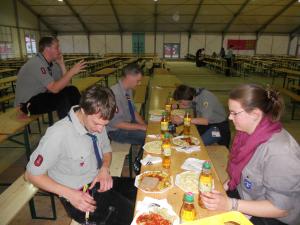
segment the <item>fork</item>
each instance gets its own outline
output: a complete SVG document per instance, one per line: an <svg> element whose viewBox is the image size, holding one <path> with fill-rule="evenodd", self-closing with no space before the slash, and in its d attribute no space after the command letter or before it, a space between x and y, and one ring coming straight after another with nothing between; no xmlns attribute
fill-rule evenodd
<svg viewBox="0 0 300 225"><path fill-rule="evenodd" d="M152 165L154 164L150 161L149 161L145 164L149 166Z"/></svg>

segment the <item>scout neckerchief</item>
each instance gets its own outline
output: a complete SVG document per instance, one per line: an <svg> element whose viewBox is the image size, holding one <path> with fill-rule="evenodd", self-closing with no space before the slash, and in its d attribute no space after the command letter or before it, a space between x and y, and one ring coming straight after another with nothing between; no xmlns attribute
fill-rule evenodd
<svg viewBox="0 0 300 225"><path fill-rule="evenodd" d="M51 77L52 75L52 71L53 63L51 62L49 63L46 59L42 53L39 53L38 55L42 60L46 61L48 65L47 68L48 72L50 75Z"/></svg>
<svg viewBox="0 0 300 225"><path fill-rule="evenodd" d="M100 152L98 146L97 141L98 143L97 138L97 136L89 133L86 133L86 135L87 135L92 139L94 152L97 160L97 168L100 169L102 165L102 159L99 152ZM72 120L70 115L69 114L67 115L70 122L72 123Z"/></svg>

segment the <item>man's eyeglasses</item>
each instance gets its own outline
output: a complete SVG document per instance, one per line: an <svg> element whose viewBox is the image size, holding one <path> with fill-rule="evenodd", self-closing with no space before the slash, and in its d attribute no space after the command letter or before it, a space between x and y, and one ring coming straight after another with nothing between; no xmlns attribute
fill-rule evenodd
<svg viewBox="0 0 300 225"><path fill-rule="evenodd" d="M234 117L243 112L245 111L243 110L244 111L236 112L231 112L233 111L229 112L229 115L235 116Z"/></svg>

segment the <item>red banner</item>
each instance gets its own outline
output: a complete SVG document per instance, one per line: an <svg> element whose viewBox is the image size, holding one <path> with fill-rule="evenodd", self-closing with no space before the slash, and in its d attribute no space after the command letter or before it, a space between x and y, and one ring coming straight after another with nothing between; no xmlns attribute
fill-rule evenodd
<svg viewBox="0 0 300 225"><path fill-rule="evenodd" d="M231 45L234 50L255 50L256 42L256 40L236 40L228 39L227 46L228 49Z"/></svg>

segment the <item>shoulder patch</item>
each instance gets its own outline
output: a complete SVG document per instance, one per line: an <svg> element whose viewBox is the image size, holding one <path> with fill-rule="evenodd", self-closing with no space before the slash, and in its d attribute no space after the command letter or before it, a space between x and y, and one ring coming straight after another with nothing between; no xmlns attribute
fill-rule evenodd
<svg viewBox="0 0 300 225"><path fill-rule="evenodd" d="M47 74L46 73L46 71L45 67L41 67L40 69L43 75Z"/></svg>
<svg viewBox="0 0 300 225"><path fill-rule="evenodd" d="M36 158L34 162L34 164L37 168L38 167L42 164L43 160L43 156L39 154Z"/></svg>

